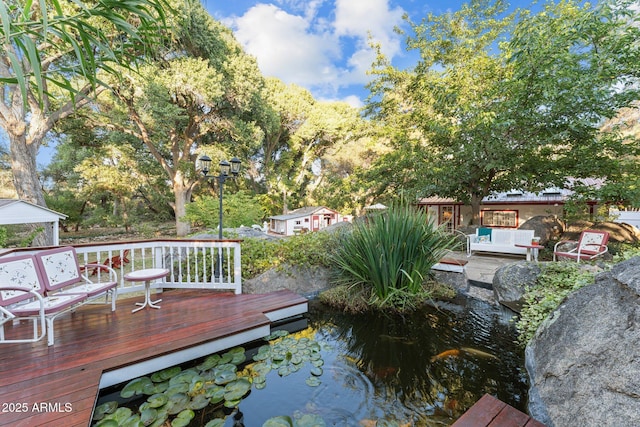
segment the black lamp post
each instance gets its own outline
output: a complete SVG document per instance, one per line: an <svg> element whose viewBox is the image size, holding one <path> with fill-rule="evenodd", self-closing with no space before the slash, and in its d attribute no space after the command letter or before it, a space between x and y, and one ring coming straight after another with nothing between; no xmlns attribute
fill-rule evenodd
<svg viewBox="0 0 640 427"><path fill-rule="evenodd" d="M215 178L218 180L219 194L219 239L223 240L223 186L225 181L229 178L235 179L238 175L240 170L241 162L238 158L234 157L229 161L223 160L219 163L220 171L219 176L209 176L212 161L210 157L203 155L198 160L200 169L205 178ZM220 267L222 264L222 252L220 249L218 263L216 267L216 277L220 277Z"/></svg>

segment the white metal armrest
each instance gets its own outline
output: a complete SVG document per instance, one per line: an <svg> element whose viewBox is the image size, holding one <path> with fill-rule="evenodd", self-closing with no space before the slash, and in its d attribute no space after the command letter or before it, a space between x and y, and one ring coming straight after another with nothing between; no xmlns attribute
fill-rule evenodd
<svg viewBox="0 0 640 427"><path fill-rule="evenodd" d="M104 264L97 264L91 263L89 264L85 264L80 266L81 275L84 280L89 283L97 283L88 278L87 272L91 269L98 268L97 272L98 282L100 281L100 276L103 272L104 269L108 271L103 273L108 274L109 280L117 280L117 272L111 267Z"/></svg>

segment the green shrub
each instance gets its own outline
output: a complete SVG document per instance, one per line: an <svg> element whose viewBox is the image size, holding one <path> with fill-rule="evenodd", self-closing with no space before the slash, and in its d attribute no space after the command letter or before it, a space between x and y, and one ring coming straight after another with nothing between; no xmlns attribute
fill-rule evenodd
<svg viewBox="0 0 640 427"><path fill-rule="evenodd" d="M4 227L0 227L0 248L4 248L7 247L8 237L8 233L6 228Z"/></svg>
<svg viewBox="0 0 640 427"><path fill-rule="evenodd" d="M330 258L337 269L336 283L344 285L364 285L372 288L372 304L398 306L406 305L407 296L422 294L424 290L423 283L430 277L431 269L453 245L455 237L448 235L430 221L426 213L409 206L392 206L385 212L355 223L351 232L343 235L338 244L336 254Z"/></svg>
<svg viewBox="0 0 640 427"><path fill-rule="evenodd" d="M250 226L261 222L265 214L257 198L250 196L247 192L240 191L236 193L225 194L223 201L223 227L228 227L235 228L243 225ZM202 226L209 228L218 228L219 224L219 198L210 196L202 196L186 206L186 214L184 219L188 221L193 225Z"/></svg>
<svg viewBox="0 0 640 427"><path fill-rule="evenodd" d="M568 262L541 263L541 274L538 276L536 286L527 289L524 297L525 303L520 314L520 319L515 323L519 334L518 341L523 347L529 342L542 322L548 317L551 312L557 308L570 293L593 282L595 276L591 273L580 269L578 263Z"/></svg>
<svg viewBox="0 0 640 427"><path fill-rule="evenodd" d="M315 232L272 241L263 239L247 238L242 241L242 271L244 278L252 278L271 268L284 268L284 266L295 266L305 268L312 268L316 266L330 266L330 254L335 247L338 239L334 233L322 232Z"/></svg>

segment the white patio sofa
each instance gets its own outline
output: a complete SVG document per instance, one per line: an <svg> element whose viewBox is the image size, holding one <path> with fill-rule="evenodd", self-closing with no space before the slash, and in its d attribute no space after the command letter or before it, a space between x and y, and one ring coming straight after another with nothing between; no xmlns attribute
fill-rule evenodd
<svg viewBox="0 0 640 427"><path fill-rule="evenodd" d="M514 246L517 244L526 245L530 245L534 236L534 230L507 229L489 228L478 228L475 234L471 234L467 235L467 256L471 256L473 252L484 252L523 255L527 255L527 248Z"/></svg>

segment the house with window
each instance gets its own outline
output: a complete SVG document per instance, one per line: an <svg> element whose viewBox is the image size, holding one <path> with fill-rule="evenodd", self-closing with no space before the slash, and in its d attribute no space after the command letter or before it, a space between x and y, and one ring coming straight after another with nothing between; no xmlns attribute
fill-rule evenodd
<svg viewBox="0 0 640 427"><path fill-rule="evenodd" d="M336 211L323 206L319 207L304 207L289 212L285 214L269 217L269 232L275 234L287 236L313 231L317 231L342 221L348 220Z"/></svg>
<svg viewBox="0 0 640 427"><path fill-rule="evenodd" d="M512 191L494 194L483 199L480 208L480 226L498 228L518 228L532 217L553 215L562 218L565 203L574 192L569 189L549 188L539 193ZM450 231L470 224L472 219L472 211L471 206L465 205L455 200L436 196L419 199L417 205L426 210L429 215L437 219L437 223L443 225ZM589 201L588 204L590 217L595 217L597 210L598 201ZM586 185L599 185L598 180L583 180Z"/></svg>

